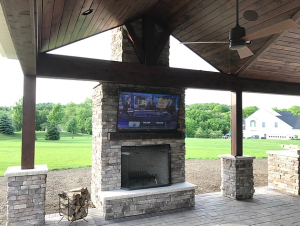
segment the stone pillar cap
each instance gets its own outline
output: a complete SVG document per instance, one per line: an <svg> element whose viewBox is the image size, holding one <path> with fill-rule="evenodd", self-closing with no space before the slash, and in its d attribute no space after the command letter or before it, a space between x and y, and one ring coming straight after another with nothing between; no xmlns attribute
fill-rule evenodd
<svg viewBox="0 0 300 226"><path fill-rule="evenodd" d="M249 160L257 158L254 156L245 155L241 156L233 156L230 154L224 154L222 155L218 155L219 158L221 158L233 160Z"/></svg>
<svg viewBox="0 0 300 226"><path fill-rule="evenodd" d="M46 174L48 173L48 169L47 165L36 165L35 164L34 169L27 169L23 170L22 171L21 166L16 166L8 167L4 175L6 177L20 176L33 175Z"/></svg>

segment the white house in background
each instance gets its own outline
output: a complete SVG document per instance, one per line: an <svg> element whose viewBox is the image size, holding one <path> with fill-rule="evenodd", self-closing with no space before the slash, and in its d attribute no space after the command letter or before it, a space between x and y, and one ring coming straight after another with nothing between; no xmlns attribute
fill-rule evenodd
<svg viewBox="0 0 300 226"><path fill-rule="evenodd" d="M277 112L271 109L259 109L254 113L247 118L244 119L243 128L243 137L247 138L257 134L260 137L266 137L266 139L289 139L294 138L296 134L300 137L300 116L292 116L290 112Z"/></svg>

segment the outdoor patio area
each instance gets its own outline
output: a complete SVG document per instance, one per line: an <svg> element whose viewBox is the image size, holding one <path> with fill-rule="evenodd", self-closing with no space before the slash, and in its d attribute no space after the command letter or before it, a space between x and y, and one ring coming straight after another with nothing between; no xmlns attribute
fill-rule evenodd
<svg viewBox="0 0 300 226"><path fill-rule="evenodd" d="M196 195L196 204L194 208L179 209L153 214L148 214L123 218L106 221L98 215L97 209L90 209L88 217L85 218L88 222L81 221L73 222L72 225L112 225L116 226L127 225L137 225L141 226L152 225L186 225L190 226L203 225L222 225L226 226L251 225L281 225L285 226L292 225L300 225L300 197L294 195L284 194L280 192L263 187L264 188L257 188L253 200L239 201L224 197L219 193L209 193L200 195ZM68 225L71 223L64 219L58 224L60 218L58 214L46 215L46 225L50 226L61 225Z"/></svg>

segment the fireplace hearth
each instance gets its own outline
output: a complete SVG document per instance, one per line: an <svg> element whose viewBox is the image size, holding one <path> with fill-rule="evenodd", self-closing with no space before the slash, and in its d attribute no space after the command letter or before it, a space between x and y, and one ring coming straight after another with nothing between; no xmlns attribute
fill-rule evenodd
<svg viewBox="0 0 300 226"><path fill-rule="evenodd" d="M123 146L121 149L121 189L132 190L150 188L156 187L167 186L171 185L170 180L171 176L170 167L170 147L169 143L164 145L158 145L136 146Z"/></svg>

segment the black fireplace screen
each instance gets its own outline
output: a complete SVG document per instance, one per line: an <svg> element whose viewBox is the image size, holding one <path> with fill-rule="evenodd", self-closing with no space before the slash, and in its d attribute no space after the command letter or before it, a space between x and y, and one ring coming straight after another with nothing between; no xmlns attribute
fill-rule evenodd
<svg viewBox="0 0 300 226"><path fill-rule="evenodd" d="M135 146L123 146L121 150L121 188L124 189L131 190L147 188L155 187L166 186L170 185L170 177L171 179L170 170L170 147L169 143L164 145Z"/></svg>

